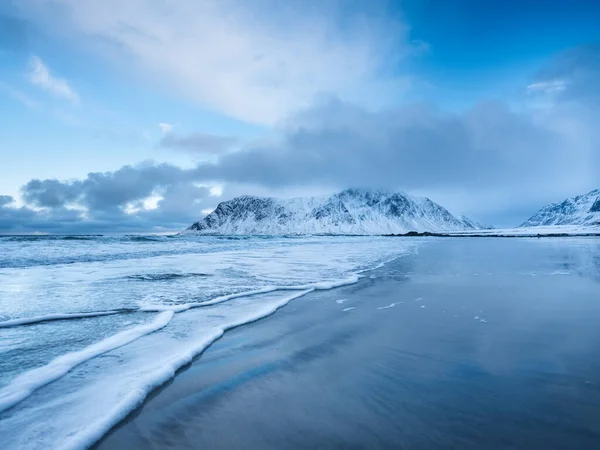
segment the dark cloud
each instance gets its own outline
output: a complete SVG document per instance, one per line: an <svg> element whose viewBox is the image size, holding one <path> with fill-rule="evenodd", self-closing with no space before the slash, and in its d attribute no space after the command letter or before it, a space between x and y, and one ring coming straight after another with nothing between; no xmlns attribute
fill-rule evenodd
<svg viewBox="0 0 600 450"><path fill-rule="evenodd" d="M159 143L159 147L168 148L201 154L212 155L220 155L229 150L239 142L238 138L231 136L222 136L198 132L189 134L179 134L174 132L170 132L165 134Z"/></svg>
<svg viewBox="0 0 600 450"><path fill-rule="evenodd" d="M108 211L125 207L128 203L141 200L153 194L155 189L176 183L185 182L187 178L186 171L168 164L155 165L151 163L143 163L136 166L125 166L113 172L91 173L83 180L68 181L50 180L32 180L22 187L22 198L28 203L35 206L54 208L67 206L72 203L77 203L93 211Z"/></svg>
<svg viewBox="0 0 600 450"><path fill-rule="evenodd" d="M534 123L531 117L514 114L504 104L497 102L482 103L461 114L447 114L426 105L417 105L386 112L370 112L336 99L332 99L300 114L296 120L289 121L281 141L267 146L250 146L243 151L226 155L216 163L198 167L198 176L215 177L222 181L254 183L276 187L288 185L320 184L337 188L355 186L413 189L448 187L474 188L485 184L506 182L506 176L518 177L531 174L546 166L545 161L561 151L561 136Z"/></svg>
<svg viewBox="0 0 600 450"><path fill-rule="evenodd" d="M0 207L3 207L10 204L14 202L14 198L12 196L4 195L0 195Z"/></svg>
<svg viewBox="0 0 600 450"><path fill-rule="evenodd" d="M21 188L23 199L28 203L37 207L42 207L57 208L73 201L78 197L80 188L80 182L63 182L56 180L43 180L33 179Z"/></svg>
<svg viewBox="0 0 600 450"><path fill-rule="evenodd" d="M90 173L85 179L69 181L49 180L32 180L22 187L22 198L28 205L20 208L9 207L13 199L8 196L0 196L0 229L7 231L31 231L35 230L59 232L124 231L136 231L154 229L181 229L196 220L202 215L201 210L215 203L207 187L197 186L194 181L194 172L166 164L155 164L147 162L134 166L125 166L114 172ZM144 202L156 195L158 200L151 208Z"/></svg>

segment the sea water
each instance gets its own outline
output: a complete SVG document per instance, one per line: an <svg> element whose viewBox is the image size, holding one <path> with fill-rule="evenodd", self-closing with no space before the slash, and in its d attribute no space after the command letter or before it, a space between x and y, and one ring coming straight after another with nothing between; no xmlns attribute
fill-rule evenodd
<svg viewBox="0 0 600 450"><path fill-rule="evenodd" d="M427 240L408 240L379 237L262 237L136 236L107 237L99 236L0 236L0 448L87 448L140 404L152 390L164 383L227 330L266 317L293 300L315 290L355 283L368 271L396 258L416 252Z"/></svg>

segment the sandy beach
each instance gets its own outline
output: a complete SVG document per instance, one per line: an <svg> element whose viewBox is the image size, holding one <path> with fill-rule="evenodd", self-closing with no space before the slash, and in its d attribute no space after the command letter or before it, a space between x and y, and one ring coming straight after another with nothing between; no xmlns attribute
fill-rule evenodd
<svg viewBox="0 0 600 450"><path fill-rule="evenodd" d="M452 239L433 240L419 248L418 254L406 256L366 274L357 284L328 291L315 292L297 299L273 315L258 322L229 331L167 385L152 393L145 403L97 444L95 449L306 449L310 448L505 449L513 448L592 449L600 442L600 366L597 356L600 340L597 325L600 320L598 243L588 238L511 241Z"/></svg>

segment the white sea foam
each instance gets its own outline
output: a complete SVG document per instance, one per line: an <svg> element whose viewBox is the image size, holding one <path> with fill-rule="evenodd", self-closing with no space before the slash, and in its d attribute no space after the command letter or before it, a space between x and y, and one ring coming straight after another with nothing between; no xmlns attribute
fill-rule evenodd
<svg viewBox="0 0 600 450"><path fill-rule="evenodd" d="M398 304L402 302L397 302L395 303L390 303L392 304L385 306L376 308L379 310L387 309L395 307Z"/></svg>
<svg viewBox="0 0 600 450"><path fill-rule="evenodd" d="M348 300L349 299L339 299L335 301L337 302L335 303L342 304Z"/></svg>
<svg viewBox="0 0 600 450"><path fill-rule="evenodd" d="M0 322L0 328L6 328L25 325L30 325L43 322L51 321L76 319L97 317L117 314L121 311L105 311L101 312L76 313L58 314L50 314L42 316L31 317L7 320Z"/></svg>
<svg viewBox="0 0 600 450"><path fill-rule="evenodd" d="M190 362L229 329L250 323L267 317L293 300L312 292L312 288L282 297L275 293L266 294L260 298L239 298L235 308L216 305L224 313L218 315L209 309L198 309L174 316L174 320L180 320L179 329L188 329L190 334L185 341L166 329L145 337L110 354L118 358L106 358L102 361L88 361L79 370L87 375L85 381L76 370L52 384L55 390L65 394L46 404L25 405L23 414L15 414L0 422L0 447L25 449L43 447L70 450L89 448L108 431L142 403L150 392L173 377L178 369ZM44 419L48 417L53 417L51 427ZM173 316L173 311L161 313Z"/></svg>
<svg viewBox="0 0 600 450"><path fill-rule="evenodd" d="M269 316L293 300L312 292L315 289L307 289L282 298L277 302L219 328L213 329L201 340L191 345L183 351L177 353L171 358L163 363L159 369L146 374L139 380L139 385L124 397L101 419L88 424L79 431L61 443L58 448L65 450L75 450L87 448L93 444L141 404L150 392L174 377L178 369L191 362L193 358L202 352L215 341L221 337L228 329L251 323Z"/></svg>
<svg viewBox="0 0 600 450"><path fill-rule="evenodd" d="M346 312L356 309L356 307L348 307L346 308L345 308L341 311Z"/></svg>
<svg viewBox="0 0 600 450"><path fill-rule="evenodd" d="M255 290L221 296L211 300L203 302L172 305L140 305L140 311L150 312L171 311L178 313L194 308L209 306L229 301L233 299L252 296L279 291L327 290L343 286L357 283L360 279L360 275L353 275L342 280L312 283L295 286L271 286Z"/></svg>
<svg viewBox="0 0 600 450"><path fill-rule="evenodd" d="M173 312L162 312L155 320L148 324L138 326L121 332L89 346L82 350L63 355L53 360L47 365L25 372L17 377L7 386L0 390L0 412L12 407L31 395L34 391L50 383L63 376L75 367L97 356L127 344L143 336L158 330L166 326L173 316Z"/></svg>

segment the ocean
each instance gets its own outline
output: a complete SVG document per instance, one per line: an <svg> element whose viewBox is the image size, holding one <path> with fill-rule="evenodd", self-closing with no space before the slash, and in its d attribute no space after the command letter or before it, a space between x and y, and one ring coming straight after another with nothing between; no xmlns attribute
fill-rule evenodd
<svg viewBox="0 0 600 450"><path fill-rule="evenodd" d="M4 449L47 448L86 448L95 442L143 401L152 390L171 379L177 370L188 363L228 330L266 317L293 300L316 290L326 290L355 283L371 271L390 261L416 252L428 240L407 240L379 237L205 237L183 236L0 236L0 447Z"/></svg>

